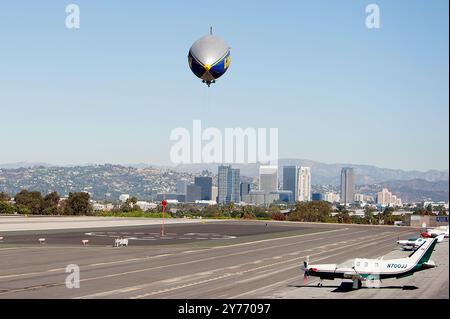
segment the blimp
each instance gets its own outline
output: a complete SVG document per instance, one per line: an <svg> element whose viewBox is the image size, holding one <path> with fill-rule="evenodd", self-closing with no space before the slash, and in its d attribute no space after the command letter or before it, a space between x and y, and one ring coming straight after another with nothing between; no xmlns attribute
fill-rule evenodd
<svg viewBox="0 0 450 319"><path fill-rule="evenodd" d="M195 42L194 43L189 50L188 59L189 66L192 72L205 83L208 87L224 74L225 74L229 67L231 62L230 48L223 39L217 36L213 35L211 27L208 35L202 37Z"/></svg>

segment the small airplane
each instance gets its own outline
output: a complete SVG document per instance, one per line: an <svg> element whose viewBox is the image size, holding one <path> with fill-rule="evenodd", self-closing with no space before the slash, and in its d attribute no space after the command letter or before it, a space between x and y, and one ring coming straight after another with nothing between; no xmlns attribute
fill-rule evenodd
<svg viewBox="0 0 450 319"><path fill-rule="evenodd" d="M425 239L421 237L413 237L406 240L399 240L398 239L397 244L402 246L403 249L408 250L412 250L417 248L425 242Z"/></svg>
<svg viewBox="0 0 450 319"><path fill-rule="evenodd" d="M357 258L349 260L341 264L309 264L309 256L301 269L304 270L304 279L306 283L309 276L319 277L320 279L318 286L322 286L323 280L346 279L353 279L353 289L360 289L363 281L372 283L379 280L390 278L401 278L409 276L416 272L436 267L436 265L430 258L437 242L437 238L426 238L421 246L411 253L408 257L388 260L378 259L371 259Z"/></svg>
<svg viewBox="0 0 450 319"><path fill-rule="evenodd" d="M431 238L438 237L442 235L443 237L448 238L449 234L449 226L439 226L441 227L433 228L429 228L425 230L427 231L422 232L421 235L423 237L427 237Z"/></svg>

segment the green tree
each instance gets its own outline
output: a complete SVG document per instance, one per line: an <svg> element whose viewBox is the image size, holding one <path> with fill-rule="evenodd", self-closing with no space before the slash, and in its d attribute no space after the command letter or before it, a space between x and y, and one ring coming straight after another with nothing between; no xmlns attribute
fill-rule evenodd
<svg viewBox="0 0 450 319"><path fill-rule="evenodd" d="M297 203L294 210L289 214L288 219L292 221L313 222L326 222L330 220L331 212L331 204L327 202L323 201L315 201L311 202L301 202Z"/></svg>
<svg viewBox="0 0 450 319"><path fill-rule="evenodd" d="M43 205L44 209L46 208L53 207L57 207L59 203L60 199L60 197L57 192L51 192L44 197L44 201Z"/></svg>
<svg viewBox="0 0 450 319"><path fill-rule="evenodd" d="M17 204L15 206L14 204L14 209L17 214L27 215L30 214L30 209L27 207L23 205Z"/></svg>
<svg viewBox="0 0 450 319"><path fill-rule="evenodd" d="M435 207L434 210L437 211L439 216L447 215L446 214L446 210L444 206L443 205L439 205Z"/></svg>
<svg viewBox="0 0 450 319"><path fill-rule="evenodd" d="M4 192L0 192L0 202L5 202L9 201L11 197L6 193Z"/></svg>
<svg viewBox="0 0 450 319"><path fill-rule="evenodd" d="M14 212L14 207L10 204L4 201L0 201L0 214L13 214Z"/></svg>
<svg viewBox="0 0 450 319"><path fill-rule="evenodd" d="M271 214L271 219L275 220L282 221L286 220L286 216L280 212L276 212Z"/></svg>
<svg viewBox="0 0 450 319"><path fill-rule="evenodd" d="M42 213L43 209L43 204L44 200L40 192L34 191L30 192L26 190L22 190L22 191L17 194L16 193L15 200L16 204L24 206L28 208L31 214L37 215Z"/></svg>
<svg viewBox="0 0 450 319"><path fill-rule="evenodd" d="M376 222L376 218L374 217L374 213L376 210L376 209L370 206L366 206L364 209L364 222L367 224L375 224Z"/></svg>
<svg viewBox="0 0 450 319"><path fill-rule="evenodd" d="M60 197L57 192L53 192L46 195L43 200L42 209L42 214L45 215L58 215L60 212L58 208L59 203L60 201Z"/></svg>
<svg viewBox="0 0 450 319"><path fill-rule="evenodd" d="M90 194L83 192L76 192L72 193L69 193L69 197L65 202L64 213L67 215L91 215L93 212L92 206L90 203Z"/></svg>
<svg viewBox="0 0 450 319"><path fill-rule="evenodd" d="M337 219L339 223L350 223L352 222L352 218L350 216L348 211L344 209L345 210L341 210L336 216Z"/></svg>

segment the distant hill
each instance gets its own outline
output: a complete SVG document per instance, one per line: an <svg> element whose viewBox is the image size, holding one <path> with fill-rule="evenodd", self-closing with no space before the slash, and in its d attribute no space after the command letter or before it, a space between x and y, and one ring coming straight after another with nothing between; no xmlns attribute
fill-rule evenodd
<svg viewBox="0 0 450 319"><path fill-rule="evenodd" d="M400 181L391 181L383 182L381 185L388 188L393 193L400 196L404 202L411 202L431 200L432 201L449 201L449 181L437 181L433 182L427 181L423 179L412 179L414 180Z"/></svg>
<svg viewBox="0 0 450 319"><path fill-rule="evenodd" d="M176 182L182 178L191 181L205 169L217 174L217 164L180 165L176 167L151 166L146 164L125 165L114 165L108 164L100 165L60 166L50 166L44 163L17 163L0 166L0 190L13 195L22 189L37 190L46 193L57 190L62 196L75 191L87 191L96 199L104 199L113 200L123 193L131 194L141 199L146 199L159 192L171 192L175 190ZM383 187L386 187L395 194L400 196L404 202L414 202L423 200L448 201L449 195L448 178L449 172L432 170L426 172L389 169L366 165L340 164L326 164L308 160L286 159L280 161L279 166L290 165L307 166L311 167L312 177L312 183L318 185L339 185L341 168L347 166L355 168L356 184L362 186L363 191L373 195ZM255 164L232 166L241 169L241 176L252 177L257 177L259 165ZM282 169L280 169L280 182L282 179Z"/></svg>

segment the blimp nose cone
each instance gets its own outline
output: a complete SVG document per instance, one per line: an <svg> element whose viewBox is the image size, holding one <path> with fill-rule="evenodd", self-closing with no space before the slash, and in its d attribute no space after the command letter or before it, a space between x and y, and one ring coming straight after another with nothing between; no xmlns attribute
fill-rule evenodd
<svg viewBox="0 0 450 319"><path fill-rule="evenodd" d="M222 58L226 55L229 50L229 46L225 42L224 40L219 37L212 35L208 35L201 38L195 42L192 46L190 50L191 55L198 61L204 65L213 65Z"/></svg>

